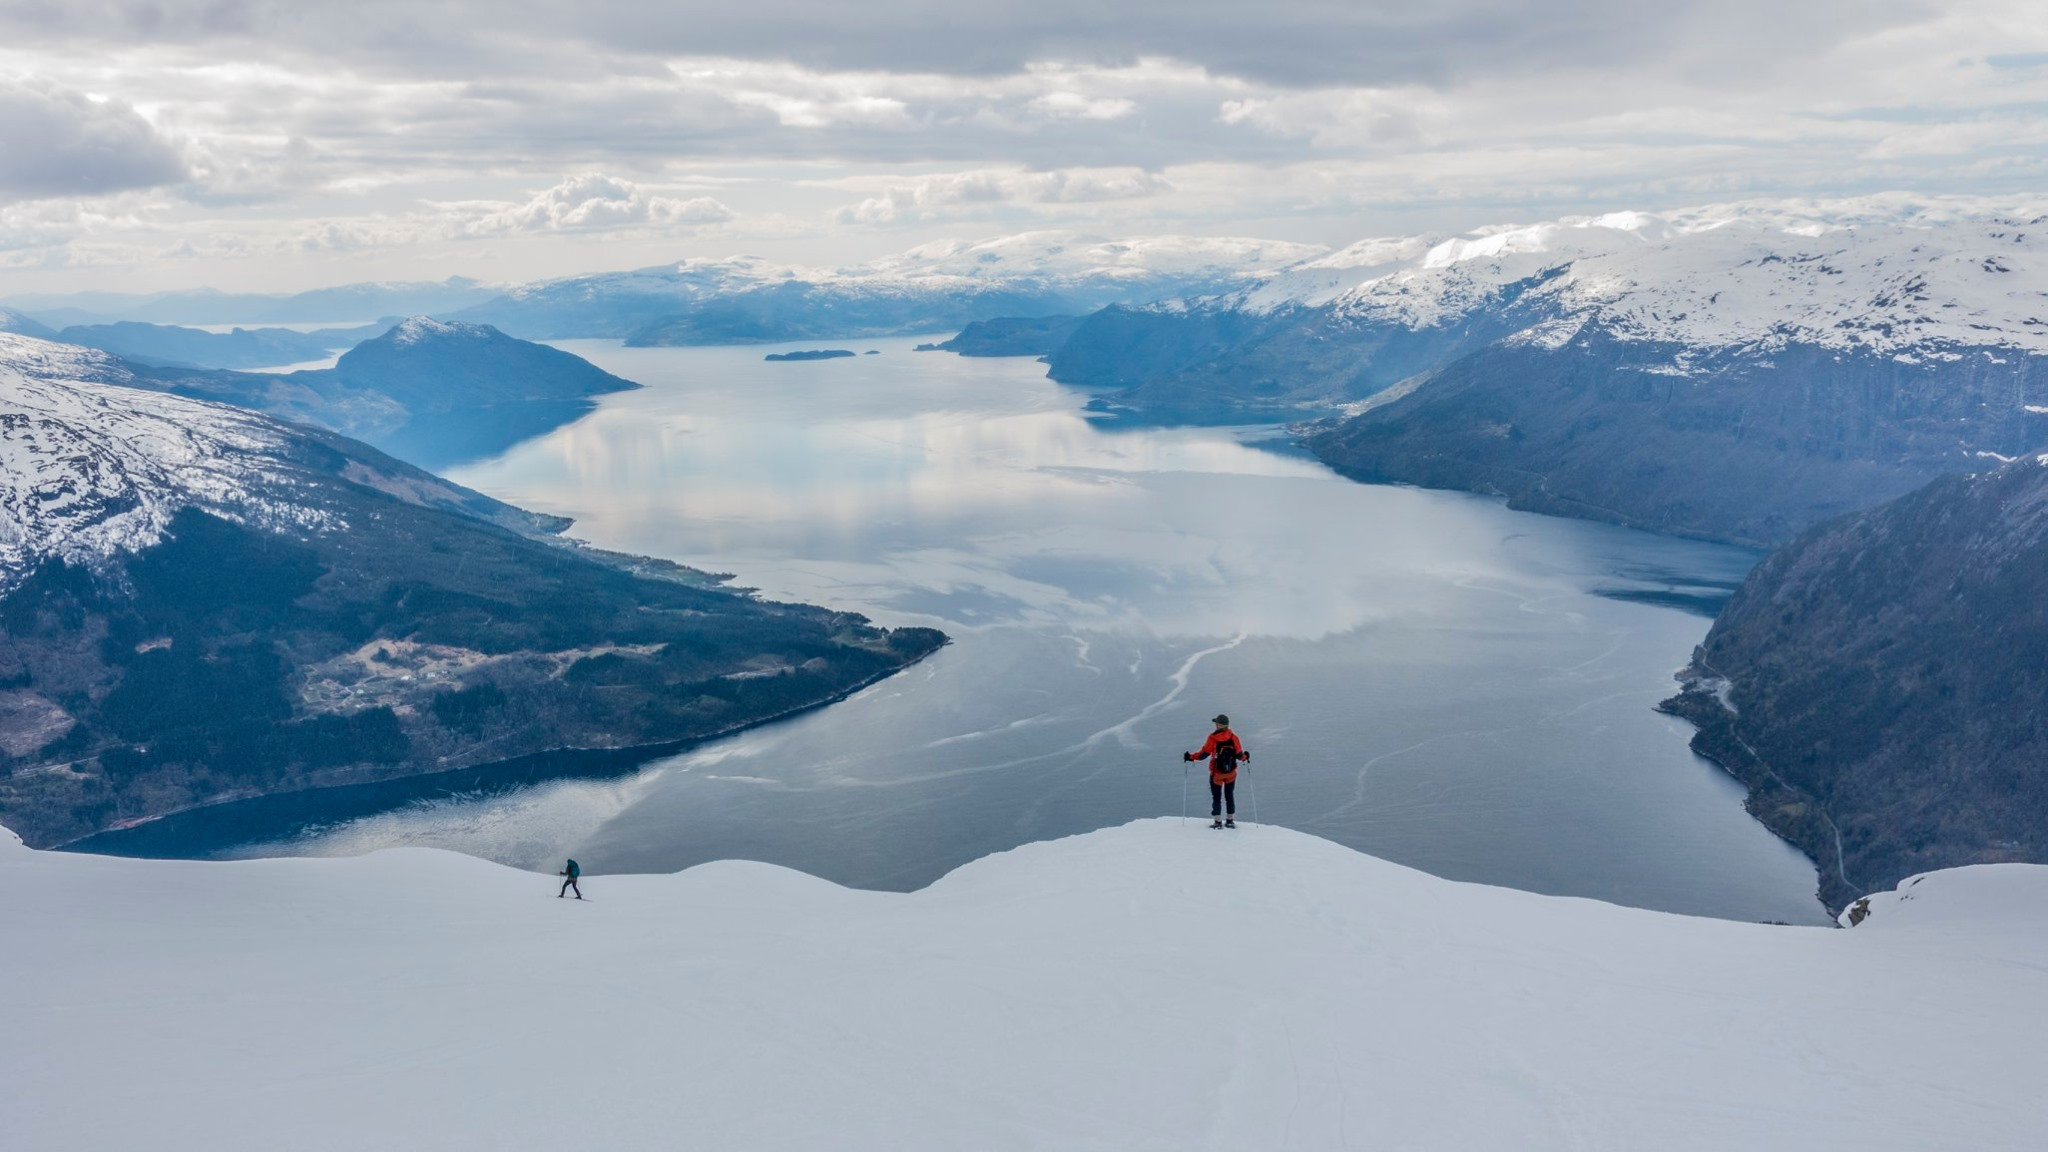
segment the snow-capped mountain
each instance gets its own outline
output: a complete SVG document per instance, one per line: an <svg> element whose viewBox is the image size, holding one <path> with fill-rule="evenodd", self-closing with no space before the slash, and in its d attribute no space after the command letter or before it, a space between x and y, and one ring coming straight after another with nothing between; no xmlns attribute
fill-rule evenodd
<svg viewBox="0 0 2048 1152"><path fill-rule="evenodd" d="M1221 291L1321 253L1312 246L1250 239L1161 236L1113 240L1061 232L1035 232L988 240L934 242L868 264L838 268L811 268L747 257L684 260L675 264L526 285L458 314L528 338L625 337L638 344L707 344L904 334L955 330L974 320L1003 316L1087 312L1108 304Z"/></svg>
<svg viewBox="0 0 2048 1152"><path fill-rule="evenodd" d="M1283 270L1232 302L1256 312L1292 306L1324 307L1345 320L1420 328L1445 325L1504 302L1511 286L1528 286L1512 300L1530 320L1543 323L1530 337L1557 343L1582 323L1599 323L1624 339L1670 342L1703 349L1798 344L1902 354L1914 349L1985 346L2048 353L2048 204L1999 204L1874 200L1816 204L1752 203L1659 213L1626 212L1491 229L1432 242L1417 238L1372 241Z"/></svg>
<svg viewBox="0 0 2048 1152"><path fill-rule="evenodd" d="M106 355L0 333L0 596L6 593L47 557L94 568L122 552L137 552L158 542L172 516L192 506L236 521L291 522L313 530L330 525L328 513L296 504L285 494L295 480L285 461L287 442L275 423L242 409L92 382L92 376L112 368Z"/></svg>
<svg viewBox="0 0 2048 1152"><path fill-rule="evenodd" d="M323 532L347 528L347 516L331 504L329 490L340 473L427 506L461 511L531 532L557 525L480 496L342 439L236 407L136 387L129 367L104 352L0 333L0 596L47 558L93 569L157 544L174 516L189 508L270 531Z"/></svg>
<svg viewBox="0 0 2048 1152"><path fill-rule="evenodd" d="M23 313L0 306L0 334L14 334L34 337L40 339L50 339L55 335L51 329Z"/></svg>
<svg viewBox="0 0 2048 1152"><path fill-rule="evenodd" d="M555 898L557 880L443 852L408 848L352 858L179 863L27 851L0 834L0 984L10 1023L0 1031L0 1106L21 1149L519 1148L1361 1150L2020 1152L2040 1145L2041 1032L2048 1027L2048 868L2012 864L1933 873L1871 900L1856 928L1786 927L1699 919L1442 880L1275 826L1215 834L1166 819L1025 847L971 864L916 893L858 892L765 864L727 860L672 875L584 876L585 901Z"/></svg>
<svg viewBox="0 0 2048 1152"><path fill-rule="evenodd" d="M1355 476L1495 492L1535 509L1749 542L1779 542L1809 524L1903 493L1937 475L2048 448L2048 205L1880 197L1818 204L1749 203L1661 213L1622 213L1484 230L1460 237L1374 240L1288 267L1231 293L1098 311L1048 357L1054 376L1158 417L1223 421L1351 416L1313 441L1325 460Z"/></svg>

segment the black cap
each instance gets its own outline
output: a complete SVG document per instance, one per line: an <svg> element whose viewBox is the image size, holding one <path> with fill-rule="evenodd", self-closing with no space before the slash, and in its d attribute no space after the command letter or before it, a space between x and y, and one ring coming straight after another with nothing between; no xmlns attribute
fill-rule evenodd
<svg viewBox="0 0 2048 1152"><path fill-rule="evenodd" d="M1219 714L1213 718L1213 723L1220 725L1228 726L1229 722L1228 716L1223 714Z"/></svg>

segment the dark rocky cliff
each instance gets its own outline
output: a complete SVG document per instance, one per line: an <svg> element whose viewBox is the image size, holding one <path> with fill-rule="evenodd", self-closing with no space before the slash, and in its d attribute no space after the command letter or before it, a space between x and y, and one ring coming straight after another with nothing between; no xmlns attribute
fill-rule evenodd
<svg viewBox="0 0 2048 1152"><path fill-rule="evenodd" d="M1984 476L1947 476L1895 501L1814 529L1764 560L1723 612L1684 675L1685 691L1664 707L1701 725L1694 745L1750 785L1752 812L1819 862L1824 900L1834 909L1919 871L1998 861L2048 862L2048 463L2027 459Z"/></svg>

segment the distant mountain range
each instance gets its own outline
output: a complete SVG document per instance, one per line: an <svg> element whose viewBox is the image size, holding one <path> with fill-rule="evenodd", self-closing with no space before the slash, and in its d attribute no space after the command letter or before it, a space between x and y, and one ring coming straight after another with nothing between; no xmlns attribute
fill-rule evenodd
<svg viewBox="0 0 2048 1152"><path fill-rule="evenodd" d="M1752 544L1783 541L1813 523L1908 491L1937 475L2048 449L2048 215L2038 209L1884 199L1831 206L1735 205L1691 212L1576 218L1455 238L1377 240L1280 270L1232 293L1101 309L1049 357L1053 378L1101 392L1107 402L1154 420L1324 420L1308 444L1335 468L1357 477L1500 493L1520 507Z"/></svg>
<svg viewBox="0 0 2048 1152"><path fill-rule="evenodd" d="M1727 606L1683 675L1685 691L1664 707L1697 723L1696 749L1720 762L1751 788L1750 810L1820 864L1823 897L1833 908L1928 869L2005 861L2048 862L2048 455L1975 476L1948 476L1900 499L1814 529L1765 559Z"/></svg>
<svg viewBox="0 0 2048 1152"><path fill-rule="evenodd" d="M112 352L139 363L165 367L248 369L271 369L328 358L331 354L382 334L400 321L394 317L374 324L303 332L282 328L234 329L223 334L193 328L128 321L68 327L45 338Z"/></svg>
<svg viewBox="0 0 2048 1152"><path fill-rule="evenodd" d="M7 304L47 329L100 326L114 321L225 325L358 322L381 316L421 314L486 324L528 339L616 338L642 345L731 344L940 332L990 317L1089 312L1106 305L1233 290L1252 278L1324 253L1320 247L1265 240L1168 236L1110 239L1063 232L1035 232L979 241L941 241L858 266L835 268L804 267L752 257L697 258L641 269L506 286L456 278L437 284L359 284L287 296L232 294L204 290L146 296L101 293L12 297ZM212 360L188 360L205 366L232 366Z"/></svg>
<svg viewBox="0 0 2048 1152"><path fill-rule="evenodd" d="M695 259L631 272L580 277L524 286L457 314L527 338L614 337L636 345L727 344L914 334L953 330L980 318L1088 312L1106 305L1235 288L1253 276L1321 252L1310 246L1269 241L1161 236L1118 241L1041 231L987 241L931 243L867 265L836 269L803 268L751 258Z"/></svg>
<svg viewBox="0 0 2048 1152"><path fill-rule="evenodd" d="M879 631L858 616L751 599L685 568L577 549L544 537L564 526L465 490L344 437L246 411L109 382L128 369L108 354L7 334L0 342L0 692L0 818L33 844L49 845L189 807L233 798L447 771L559 749L621 748L697 739L832 699L931 652L944 638L928 630ZM417 324L371 356L404 357L406 338L426 343L447 335Z"/></svg>
<svg viewBox="0 0 2048 1152"><path fill-rule="evenodd" d="M170 325L326 325L363 324L384 316L447 313L497 296L505 287L454 276L442 282L376 282L352 284L291 294L232 293L203 289L147 294L98 292L20 295L6 300L10 309L33 316L50 329L130 321Z"/></svg>

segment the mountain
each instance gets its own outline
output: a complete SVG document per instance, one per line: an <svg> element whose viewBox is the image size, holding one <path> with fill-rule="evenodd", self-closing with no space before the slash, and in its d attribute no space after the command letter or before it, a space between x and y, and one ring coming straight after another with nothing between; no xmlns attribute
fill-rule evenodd
<svg viewBox="0 0 2048 1152"><path fill-rule="evenodd" d="M0 333L22 335L44 340L55 339L55 334L47 326L19 312L5 308L0 308Z"/></svg>
<svg viewBox="0 0 2048 1152"><path fill-rule="evenodd" d="M125 369L105 353L0 336L0 820L41 846L218 800L448 771L561 749L612 749L699 739L836 698L925 655L944 640L929 630L880 631L855 615L756 600L687 569L583 550L539 536L566 525L488 500L344 437L238 409L108 383Z"/></svg>
<svg viewBox="0 0 2048 1152"><path fill-rule="evenodd" d="M555 898L556 878L423 848L344 858L190 863L29 852L0 832L0 983L23 1005L0 1035L0 1097L14 1142L31 1149L514 1148L601 1146L760 1149L1348 1149L2021 1151L2040 1142L2038 1038L2048 1026L2048 868L2008 865L1938 872L1872 900L1856 928L1786 927L1698 919L1439 879L1275 826L1216 833L1155 819L983 858L914 893L854 891L759 862L725 861L670 875L584 876L585 902ZM551 873L568 854L602 872L590 854L541 836L533 866Z"/></svg>
<svg viewBox="0 0 2048 1152"><path fill-rule="evenodd" d="M1037 232L975 242L941 240L869 264L837 269L802 268L749 257L686 260L670 265L526 285L456 314L454 318L491 324L526 338L613 337L638 345L726 344L901 335L958 329L974 320L1000 316L1037 316L1091 311L1107 304L1238 287L1254 274L1319 253L1312 246L1232 238L1160 237L1113 240L1056 232Z"/></svg>
<svg viewBox="0 0 2048 1152"><path fill-rule="evenodd" d="M490 327L413 317L350 349L332 368L271 375L130 365L124 383L252 408L292 420L317 424L354 437L423 467L437 468L492 454L581 417L594 406L591 397L639 387L567 352L512 338Z"/></svg>
<svg viewBox="0 0 2048 1152"><path fill-rule="evenodd" d="M972 321L951 339L930 346L930 350L950 351L968 357L1046 356L1063 346L1086 320L1083 316L1057 315L1031 318L1003 317Z"/></svg>
<svg viewBox="0 0 2048 1152"><path fill-rule="evenodd" d="M1746 204L1563 220L1449 238L1377 240L1280 270L1232 294L1099 311L1048 359L1055 379L1104 392L1105 401L1157 418L1222 421L1326 418L1309 446L1337 469L1358 477L1502 493L1516 506L1751 544L1781 542L1818 521L1904 493L1938 475L2048 448L2048 299L2048 262L2038 255L2047 219L2038 207L1892 198L1825 204Z"/></svg>
<svg viewBox="0 0 2048 1152"><path fill-rule="evenodd" d="M1684 692L1664 707L1700 725L1694 748L1724 764L1751 788L1750 810L1821 864L1824 898L1835 907L1924 869L2003 861L2048 862L2048 455L1978 476L1946 476L1905 497L1812 530L1766 558L1725 608L1683 675Z"/></svg>
<svg viewBox="0 0 2048 1152"><path fill-rule="evenodd" d="M108 351L141 363L158 366L239 369L266 368L326 358L332 351L381 334L390 324L347 329L329 329L303 333L289 329L236 329L224 334L199 329L124 321L108 324L70 326L47 338Z"/></svg>
<svg viewBox="0 0 2048 1152"><path fill-rule="evenodd" d="M61 326L94 325L123 320L172 325L261 325L361 323L378 317L449 312L487 300L501 293L504 288L460 276L437 282L375 282L344 285L291 294L229 293L208 289L149 294L98 292L10 297L7 304Z"/></svg>

